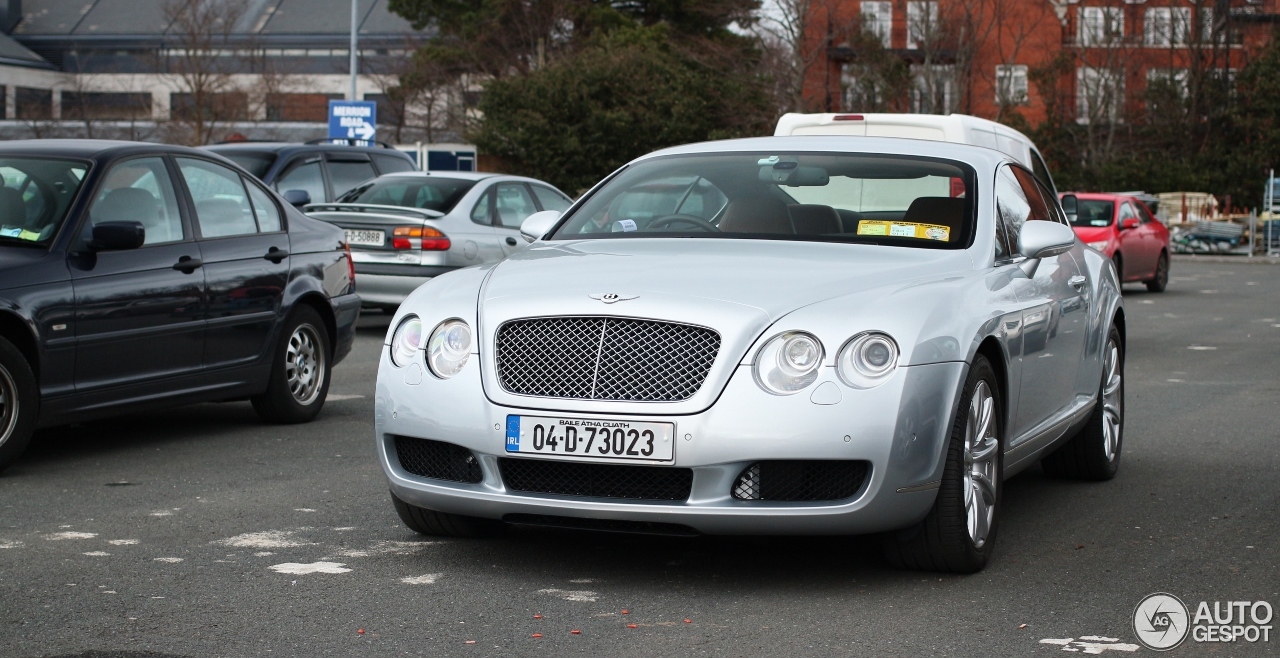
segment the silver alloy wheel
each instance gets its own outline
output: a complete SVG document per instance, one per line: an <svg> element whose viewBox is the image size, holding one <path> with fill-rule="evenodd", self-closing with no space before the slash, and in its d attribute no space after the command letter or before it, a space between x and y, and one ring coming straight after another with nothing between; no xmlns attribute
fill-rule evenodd
<svg viewBox="0 0 1280 658"><path fill-rule="evenodd" d="M0 446L7 442L12 435L17 423L19 408L19 401L14 380L10 374L4 367L0 367Z"/></svg>
<svg viewBox="0 0 1280 658"><path fill-rule="evenodd" d="M319 394L325 375L326 361L316 329L309 324L301 324L295 329L288 342L285 353L285 379L290 391L296 402L305 406L315 401Z"/></svg>
<svg viewBox="0 0 1280 658"><path fill-rule="evenodd" d="M975 548L982 548L988 537L993 522L999 484L997 471L999 446L994 396L986 381L978 381L970 398L964 447L964 499L969 537Z"/></svg>
<svg viewBox="0 0 1280 658"><path fill-rule="evenodd" d="M1119 347L1114 340L1108 340L1104 361L1104 374L1105 378L1102 391L1103 413L1103 450L1108 463L1114 461L1118 452L1122 427L1123 401L1121 393L1122 385L1122 375L1119 356Z"/></svg>

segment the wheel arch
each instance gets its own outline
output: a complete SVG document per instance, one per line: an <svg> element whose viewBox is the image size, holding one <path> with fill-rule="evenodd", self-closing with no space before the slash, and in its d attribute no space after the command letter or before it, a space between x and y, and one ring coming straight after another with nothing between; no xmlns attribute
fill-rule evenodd
<svg viewBox="0 0 1280 658"><path fill-rule="evenodd" d="M35 335L27 321L15 313L7 309L0 311L0 335L11 342L24 357L39 382L40 373L40 358L38 343Z"/></svg>
<svg viewBox="0 0 1280 658"><path fill-rule="evenodd" d="M1008 426L1009 394L1010 383L1009 378L1009 369L1006 361L1004 348L995 336L987 336L979 345L974 355L983 355L991 365L996 374L999 398L1002 409L1001 417L1002 428Z"/></svg>
<svg viewBox="0 0 1280 658"><path fill-rule="evenodd" d="M306 306L310 307L318 313L324 323L327 334L329 338L328 357L333 358L336 348L337 326L333 309L327 298L319 292L311 291L302 294L294 303L292 307Z"/></svg>

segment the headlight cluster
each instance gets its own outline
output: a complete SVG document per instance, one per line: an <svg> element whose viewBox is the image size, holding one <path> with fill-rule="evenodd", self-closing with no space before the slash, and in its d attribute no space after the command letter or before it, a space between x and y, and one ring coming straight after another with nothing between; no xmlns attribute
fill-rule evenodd
<svg viewBox="0 0 1280 658"><path fill-rule="evenodd" d="M395 366L404 367L413 361L420 349L425 349L427 366L435 376L445 379L456 375L467 364L472 344L472 333L468 323L459 319L450 319L438 324L424 343L422 322L417 316L409 315L403 319L393 334L390 349L390 357Z"/></svg>
<svg viewBox="0 0 1280 658"><path fill-rule="evenodd" d="M1109 240L1102 240L1104 241L1087 242L1087 246L1099 251L1104 251L1109 243Z"/></svg>
<svg viewBox="0 0 1280 658"><path fill-rule="evenodd" d="M757 353L754 363L754 373L757 383L768 392L778 395L789 395L805 389L817 380L824 358L824 348L817 338L805 332L786 332L773 337ZM879 385L893 373L898 364L899 350L895 341L885 333L867 332L854 336L837 353L837 374L842 382L853 388L864 389Z"/></svg>

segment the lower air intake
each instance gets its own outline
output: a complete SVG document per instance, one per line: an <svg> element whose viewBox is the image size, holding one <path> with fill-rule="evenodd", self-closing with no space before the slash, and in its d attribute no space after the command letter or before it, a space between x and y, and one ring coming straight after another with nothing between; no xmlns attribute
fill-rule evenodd
<svg viewBox="0 0 1280 658"><path fill-rule="evenodd" d="M741 500L780 501L834 501L850 498L860 490L869 470L865 461L775 460L755 462L742 471L733 484L732 497Z"/></svg>
<svg viewBox="0 0 1280 658"><path fill-rule="evenodd" d="M466 483L478 483L482 481L483 475L479 462L471 451L458 445L437 441L400 436L396 436L394 440L396 450L401 467L408 473L427 478Z"/></svg>
<svg viewBox="0 0 1280 658"><path fill-rule="evenodd" d="M583 463L545 460L501 458L499 463L504 483L511 490L526 492L590 497L662 501L684 501L690 496L693 470L684 468Z"/></svg>

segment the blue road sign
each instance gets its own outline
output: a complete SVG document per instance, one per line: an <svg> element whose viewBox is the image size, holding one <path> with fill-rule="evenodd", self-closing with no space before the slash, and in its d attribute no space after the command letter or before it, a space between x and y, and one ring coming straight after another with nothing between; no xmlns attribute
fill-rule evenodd
<svg viewBox="0 0 1280 658"><path fill-rule="evenodd" d="M376 103L371 101L349 101L329 100L329 125L328 138L333 139L356 139L368 141L374 140L376 135Z"/></svg>

